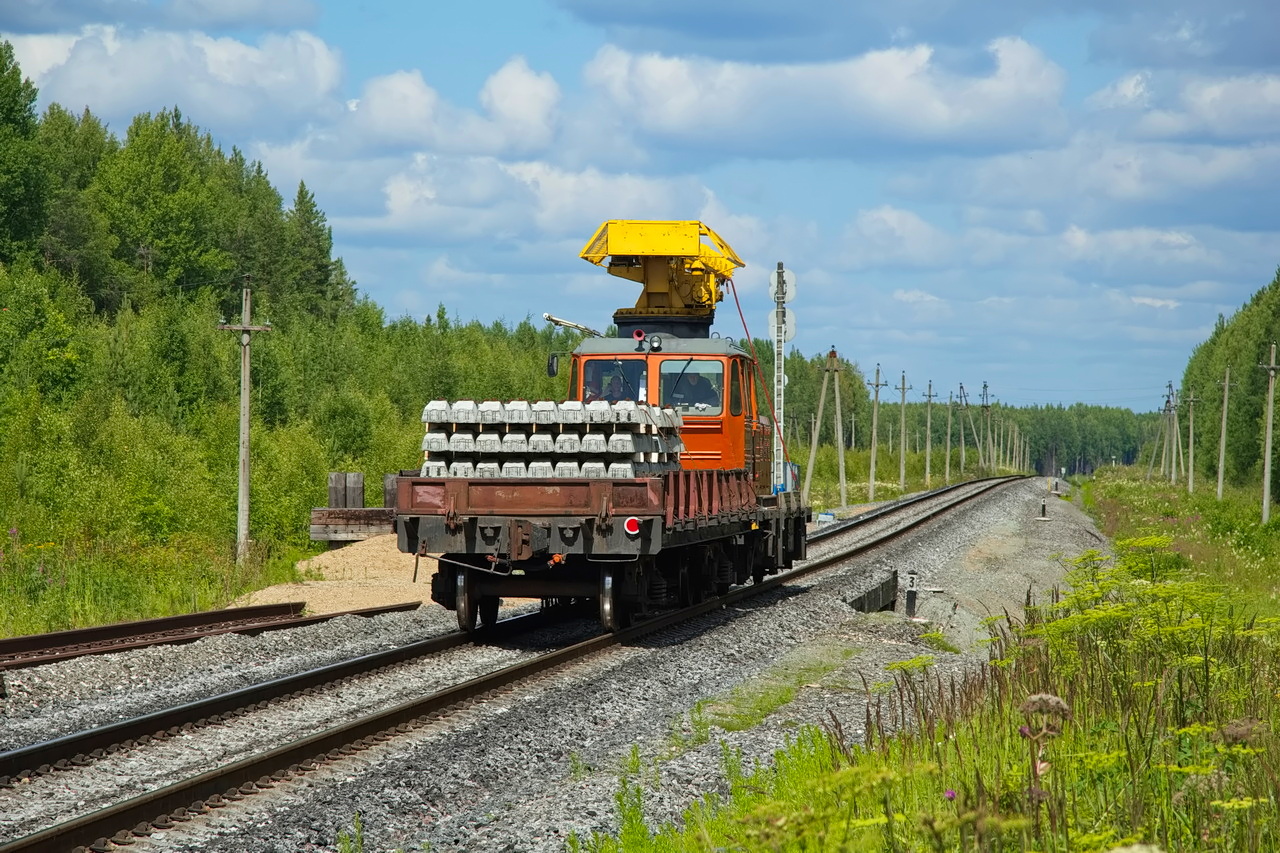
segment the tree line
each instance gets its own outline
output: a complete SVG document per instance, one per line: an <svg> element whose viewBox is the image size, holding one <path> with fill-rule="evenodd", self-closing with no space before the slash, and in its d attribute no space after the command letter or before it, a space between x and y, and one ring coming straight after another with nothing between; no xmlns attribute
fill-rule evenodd
<svg viewBox="0 0 1280 853"><path fill-rule="evenodd" d="M1228 381L1224 479L1235 485L1258 483L1262 478L1268 372L1260 366L1268 363L1270 346L1280 334L1280 274L1280 270L1270 283L1256 292L1229 320L1219 315L1210 336L1194 349L1185 369L1179 388L1181 441L1185 445L1189 438L1187 405L1194 397L1196 426L1194 439L1196 468L1202 473L1216 476L1223 400L1223 383ZM1280 468L1273 466L1272 492L1277 495L1280 485Z"/></svg>

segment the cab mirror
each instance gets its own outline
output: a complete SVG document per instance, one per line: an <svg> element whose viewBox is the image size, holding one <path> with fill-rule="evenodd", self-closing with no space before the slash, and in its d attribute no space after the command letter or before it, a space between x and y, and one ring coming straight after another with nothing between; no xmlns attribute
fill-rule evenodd
<svg viewBox="0 0 1280 853"><path fill-rule="evenodd" d="M558 354L553 353L548 356L546 368L547 375L550 377L554 377L558 375Z"/></svg>

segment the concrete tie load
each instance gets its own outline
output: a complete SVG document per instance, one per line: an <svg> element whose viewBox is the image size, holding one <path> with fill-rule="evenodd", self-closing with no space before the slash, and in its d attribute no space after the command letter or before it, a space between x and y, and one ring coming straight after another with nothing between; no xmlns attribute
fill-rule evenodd
<svg viewBox="0 0 1280 853"><path fill-rule="evenodd" d="M685 448L679 433L684 422L677 410L631 401L509 401L435 401L426 404L422 416L424 427L422 477L489 478L585 478L622 479L653 476L680 468L679 455Z"/></svg>

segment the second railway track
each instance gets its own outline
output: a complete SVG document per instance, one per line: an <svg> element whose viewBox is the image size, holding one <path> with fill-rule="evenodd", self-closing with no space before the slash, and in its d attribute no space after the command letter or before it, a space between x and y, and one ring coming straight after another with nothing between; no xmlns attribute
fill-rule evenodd
<svg viewBox="0 0 1280 853"><path fill-rule="evenodd" d="M628 643L720 608L731 607L753 595L829 566L896 536L1001 483L1004 479L967 484L901 501L811 535L812 558L794 571L733 591L726 596L659 617L617 634L603 636L524 660L410 700L395 703L345 724L335 725L240 758L125 801L36 830L34 814L25 828L34 830L0 846L0 850L68 850L78 844L110 849L110 836L123 843L166 825L175 817L182 819L276 784L435 721L443 712L511 688L512 683L555 669L619 643ZM0 755L0 764L22 774L16 764L45 764L22 785L33 793L47 776L57 776L62 785L96 748L101 759L127 755L146 746L142 739L190 737L196 728L242 717L267 699L247 689L238 697L219 697L213 705L172 712L166 717L130 722L129 737L83 749L90 741L63 738L64 746L43 745ZM389 659L370 656L369 662L351 662L329 673L307 674L313 683L307 687L276 685L274 691L290 694L332 681L339 671L347 679L362 670L389 665ZM890 576L878 585L870 610L892 600ZM456 635L439 639L440 646L466 642ZM0 812L7 795L0 791ZM53 770L61 761L66 770ZM4 835L14 833L12 823ZM55 757L60 747L66 755ZM400 651L402 658L414 652Z"/></svg>

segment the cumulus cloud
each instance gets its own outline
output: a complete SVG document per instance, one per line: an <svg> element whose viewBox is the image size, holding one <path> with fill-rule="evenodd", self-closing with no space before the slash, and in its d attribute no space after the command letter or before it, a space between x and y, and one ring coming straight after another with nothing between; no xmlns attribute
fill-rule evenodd
<svg viewBox="0 0 1280 853"><path fill-rule="evenodd" d="M215 38L199 32L127 31L111 26L86 28L74 36L38 36L14 38L14 48L20 64L41 88L42 102L58 101L74 111L86 106L115 124L125 126L133 115L177 104L203 124L221 130L251 131L265 136L332 109L343 66L337 52L310 33L266 34L254 46L233 38Z"/></svg>
<svg viewBox="0 0 1280 853"><path fill-rule="evenodd" d="M851 265L860 268L893 266L918 267L935 266L946 262L952 253L953 243L951 236L927 222L917 214L908 210L885 205L873 209L860 211L855 218L844 230L842 242L843 254Z"/></svg>
<svg viewBox="0 0 1280 853"><path fill-rule="evenodd" d="M487 79L479 95L484 114L455 106L442 98L417 70L400 71L371 79L366 83L361 97L349 104L349 120L355 134L372 146L408 149L428 149L445 152L484 154L537 151L549 145L556 131L561 92L552 75L533 71L523 57L515 56Z"/></svg>
<svg viewBox="0 0 1280 853"><path fill-rule="evenodd" d="M414 156L410 165L391 174L382 185L383 207L375 214L344 219L341 224L364 235L382 234L390 239L428 235L435 244L451 244L470 240L535 239L547 241L572 238L573 256L602 220L620 218L653 219L684 219L706 199L706 188L693 178L660 178L605 172L595 169L567 170L542 161L508 161L490 156L458 156L422 152Z"/></svg>
<svg viewBox="0 0 1280 853"><path fill-rule="evenodd" d="M793 156L840 151L850 144L889 140L921 144L1000 145L1052 138L1064 128L1059 102L1065 80L1063 71L1025 40L1001 37L987 46L995 67L986 75L966 75L945 68L928 45L877 50L839 62L764 66L747 63L627 52L614 46L604 46L583 72L587 83L640 132L671 143L709 146L718 151Z"/></svg>

